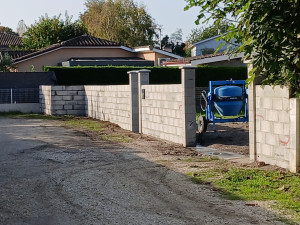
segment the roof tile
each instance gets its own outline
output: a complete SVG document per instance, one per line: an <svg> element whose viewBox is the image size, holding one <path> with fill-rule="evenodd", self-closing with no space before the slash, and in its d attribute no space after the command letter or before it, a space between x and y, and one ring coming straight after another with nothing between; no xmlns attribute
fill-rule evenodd
<svg viewBox="0 0 300 225"><path fill-rule="evenodd" d="M88 46L90 47L109 46L120 46L120 44L112 41L110 41L103 39L94 37L87 35L83 35L71 39L66 41L48 46L30 54L16 58L14 61L17 62L40 54L43 53L62 47L84 47Z"/></svg>
<svg viewBox="0 0 300 225"><path fill-rule="evenodd" d="M22 38L18 36L10 34L4 33L0 33L0 46L18 46L22 45Z"/></svg>

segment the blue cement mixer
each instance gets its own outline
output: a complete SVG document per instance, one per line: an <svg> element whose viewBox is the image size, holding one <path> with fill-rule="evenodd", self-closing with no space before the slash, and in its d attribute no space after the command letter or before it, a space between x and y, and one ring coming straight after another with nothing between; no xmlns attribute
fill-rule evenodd
<svg viewBox="0 0 300 225"><path fill-rule="evenodd" d="M245 80L231 80L227 81L209 81L209 92L203 91L201 95L200 105L202 110L206 112L204 116L199 116L198 123L198 132L201 134L206 132L207 126L209 123L213 123L214 132L216 129L215 123L236 122L248 122L248 96L247 91L246 84ZM206 104L203 106L203 102Z"/></svg>

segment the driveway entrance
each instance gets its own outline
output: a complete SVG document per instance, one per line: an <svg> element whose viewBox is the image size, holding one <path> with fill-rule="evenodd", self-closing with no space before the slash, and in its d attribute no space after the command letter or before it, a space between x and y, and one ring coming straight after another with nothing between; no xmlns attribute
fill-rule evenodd
<svg viewBox="0 0 300 225"><path fill-rule="evenodd" d="M146 156L147 150L126 148L121 145L103 141L94 141L82 133L74 130L62 128L58 121L11 119L0 119L0 224L12 225L21 224L54 224L76 225L81 224L152 224L190 224L282 224L273 220L274 215L258 207L247 207L243 201L231 201L222 199L219 194L201 185L194 184L184 175L150 161L138 154L142 152Z"/></svg>

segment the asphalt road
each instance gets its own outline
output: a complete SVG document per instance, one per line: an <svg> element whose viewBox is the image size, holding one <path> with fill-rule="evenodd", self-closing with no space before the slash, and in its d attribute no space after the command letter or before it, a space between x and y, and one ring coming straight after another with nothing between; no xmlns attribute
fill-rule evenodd
<svg viewBox="0 0 300 225"><path fill-rule="evenodd" d="M139 155L145 150L129 149L117 144L101 141L93 141L82 133L71 129L65 129L54 121L11 119L0 119L0 224L10 225L27 224L45 225L110 224L135 224L140 225L147 224L151 225L158 224L255 224L283 224L273 220L275 216L262 208L245 206L244 202L238 201L234 202L222 199L219 195L204 186L194 184L184 175L157 164Z"/></svg>

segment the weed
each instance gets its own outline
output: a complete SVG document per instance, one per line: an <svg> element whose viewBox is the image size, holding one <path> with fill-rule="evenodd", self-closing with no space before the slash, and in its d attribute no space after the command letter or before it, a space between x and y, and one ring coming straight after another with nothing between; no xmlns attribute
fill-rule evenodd
<svg viewBox="0 0 300 225"><path fill-rule="evenodd" d="M299 175L286 172L271 171L267 171L256 169L251 169L233 168L225 169L219 168L217 169L211 169L197 173L187 174L193 178L191 178L193 182L204 183L208 182L218 189L228 198L234 200L239 199L248 200L271 201L277 202L274 206L278 209L282 209L289 212L290 214L295 215L296 220L300 220L300 180Z"/></svg>

